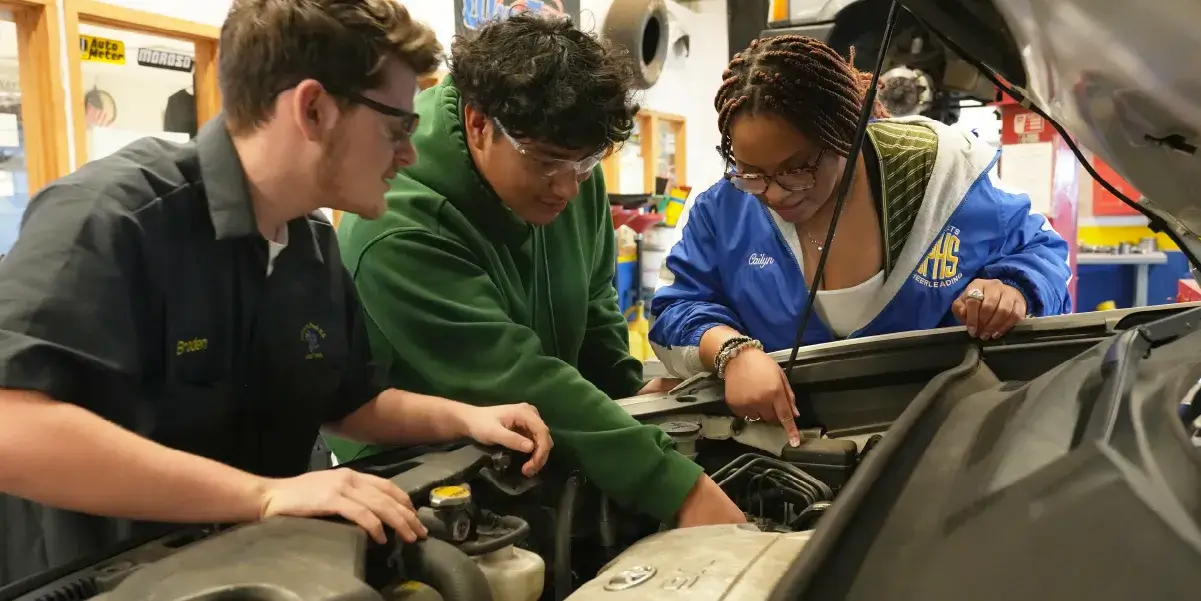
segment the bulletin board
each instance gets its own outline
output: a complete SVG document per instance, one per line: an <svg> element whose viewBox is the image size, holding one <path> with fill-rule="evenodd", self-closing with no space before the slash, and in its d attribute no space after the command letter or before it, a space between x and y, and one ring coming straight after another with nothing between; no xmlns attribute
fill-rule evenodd
<svg viewBox="0 0 1201 601"><path fill-rule="evenodd" d="M506 17L514 11L522 11L535 12L551 16L567 16L578 25L580 12L580 0L454 0L455 29L457 35L465 35L477 29L489 20Z"/></svg>

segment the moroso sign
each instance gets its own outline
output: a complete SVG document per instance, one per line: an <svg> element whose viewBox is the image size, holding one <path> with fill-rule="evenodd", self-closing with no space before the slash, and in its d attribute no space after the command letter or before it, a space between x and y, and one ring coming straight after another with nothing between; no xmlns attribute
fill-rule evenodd
<svg viewBox="0 0 1201 601"><path fill-rule="evenodd" d="M456 20L456 33L462 35L475 30L488 21L495 19L503 19L514 13L523 12L533 12L550 16L569 17L578 25L580 0L454 0Z"/></svg>
<svg viewBox="0 0 1201 601"><path fill-rule="evenodd" d="M194 58L186 54L149 48L139 48L137 55L137 63L142 66L185 72L191 72L194 64Z"/></svg>

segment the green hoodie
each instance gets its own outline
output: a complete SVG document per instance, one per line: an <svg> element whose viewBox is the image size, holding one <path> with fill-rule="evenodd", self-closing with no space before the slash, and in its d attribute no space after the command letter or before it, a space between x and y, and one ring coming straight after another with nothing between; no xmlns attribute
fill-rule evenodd
<svg viewBox="0 0 1201 601"><path fill-rule="evenodd" d="M627 323L618 309L614 287L615 243L602 173L598 167L553 224L530 227L505 208L476 169L466 145L458 91L449 80L420 94L415 108L423 120L413 139L419 160L391 182L386 215L375 221L347 215L339 226L340 246L363 303L376 360L382 364L391 386L480 405L527 402L535 406L550 427L555 443L553 459L578 469L618 504L670 522L701 473L701 468L675 451L670 438L657 427L639 424L611 399L635 395L642 383L642 364L629 355ZM331 439L331 447L342 460L369 455L377 449Z"/></svg>

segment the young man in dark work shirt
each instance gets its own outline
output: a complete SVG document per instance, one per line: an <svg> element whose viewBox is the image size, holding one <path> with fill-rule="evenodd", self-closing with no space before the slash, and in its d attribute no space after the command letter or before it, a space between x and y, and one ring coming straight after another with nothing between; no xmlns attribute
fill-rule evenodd
<svg viewBox="0 0 1201 601"><path fill-rule="evenodd" d="M409 138L418 123L412 108L416 75L438 65L441 51L432 33L392 0L236 0L222 29L220 74L225 112L185 145L143 139L48 186L30 203L18 242L0 266L0 531L0 585L100 551L126 538L162 532L169 523L250 521L273 515L339 515L356 522L382 543L385 524L407 541L424 534L404 493L386 480L345 470L304 473L320 426L364 442L408 445L469 437L533 453L524 473L540 470L551 445L546 427L533 408L523 404L482 408L379 386L357 295L340 257L332 229L316 210L323 205L371 218L383 213L388 178L416 158Z"/></svg>

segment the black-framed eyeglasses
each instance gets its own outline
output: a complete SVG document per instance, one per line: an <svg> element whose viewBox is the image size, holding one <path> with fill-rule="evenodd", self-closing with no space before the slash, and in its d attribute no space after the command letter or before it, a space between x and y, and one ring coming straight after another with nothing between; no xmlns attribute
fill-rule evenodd
<svg viewBox="0 0 1201 601"><path fill-rule="evenodd" d="M419 124L420 117L417 113L400 108L391 106L371 99L356 93L345 93L341 95L352 102L359 104L385 116L396 119L396 123L399 131L390 132L394 143L400 143L408 140L415 132Z"/></svg>
<svg viewBox="0 0 1201 601"><path fill-rule="evenodd" d="M790 192L804 191L816 187L816 172L823 160L826 149L823 148L811 163L803 167L771 175L753 173L747 174L738 173L731 168L724 176L739 190L749 194L764 194L772 182L776 183L780 188Z"/></svg>

